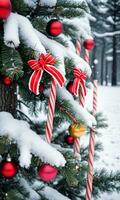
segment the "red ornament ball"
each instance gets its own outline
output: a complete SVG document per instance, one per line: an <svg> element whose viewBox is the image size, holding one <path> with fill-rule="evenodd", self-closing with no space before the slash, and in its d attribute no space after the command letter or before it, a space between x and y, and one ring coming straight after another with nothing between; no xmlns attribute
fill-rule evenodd
<svg viewBox="0 0 120 200"><path fill-rule="evenodd" d="M94 46L94 40L92 39L87 39L84 41L84 45L85 49L90 50L92 50Z"/></svg>
<svg viewBox="0 0 120 200"><path fill-rule="evenodd" d="M59 21L55 19L52 19L52 20L48 22L46 29L47 33L51 36L55 37L61 34L63 30L63 24Z"/></svg>
<svg viewBox="0 0 120 200"><path fill-rule="evenodd" d="M73 81L69 81L71 82L68 82L67 87L66 87L68 91L72 94L74 94L73 91L73 87L72 89L73 85Z"/></svg>
<svg viewBox="0 0 120 200"><path fill-rule="evenodd" d="M0 174L4 177L10 179L8 178L12 178L17 174L18 170L18 167L16 163L12 161L3 161L0 165Z"/></svg>
<svg viewBox="0 0 120 200"><path fill-rule="evenodd" d="M56 177L58 173L57 167L56 169L55 167L48 164L44 164L42 165L38 168L38 175L42 180L47 182L48 181L54 180Z"/></svg>
<svg viewBox="0 0 120 200"><path fill-rule="evenodd" d="M64 136L66 137L64 138L66 143L69 145L73 145L74 143L75 138L70 135L66 135L68 136Z"/></svg>
<svg viewBox="0 0 120 200"><path fill-rule="evenodd" d="M6 85L10 85L12 83L12 79L10 77L6 76L3 78L3 83Z"/></svg>
<svg viewBox="0 0 120 200"><path fill-rule="evenodd" d="M0 0L0 19L8 19L6 18L10 15L12 8L10 0Z"/></svg>

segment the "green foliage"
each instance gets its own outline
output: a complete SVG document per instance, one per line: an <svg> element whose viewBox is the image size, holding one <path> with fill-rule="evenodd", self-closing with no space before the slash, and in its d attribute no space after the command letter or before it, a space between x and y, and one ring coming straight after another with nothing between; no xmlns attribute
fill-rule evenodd
<svg viewBox="0 0 120 200"><path fill-rule="evenodd" d="M13 79L19 80L18 79L23 76L24 73L22 69L23 69L23 63L19 54L17 50L12 48L10 48L6 46L3 44L2 43L1 52L1 59L2 65L0 70L3 75L5 75L9 76Z"/></svg>

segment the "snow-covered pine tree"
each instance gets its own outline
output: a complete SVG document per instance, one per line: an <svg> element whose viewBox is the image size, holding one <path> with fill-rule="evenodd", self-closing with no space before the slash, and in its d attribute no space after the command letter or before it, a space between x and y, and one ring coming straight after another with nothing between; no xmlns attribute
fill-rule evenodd
<svg viewBox="0 0 120 200"><path fill-rule="evenodd" d="M74 1L54 0L50 1L46 0L12 0L12 12L10 15L10 1L6 0L2 5L0 12L1 13L0 28L0 71L1 75L0 86L0 150L1 159L0 168L0 199L3 200L40 200L67 200L72 199L76 200L85 198L85 192L88 152L88 147L81 147L81 158L74 156L72 148L64 142L64 137L70 123L73 123L73 119L83 123L88 127L88 134L90 127L96 123L95 119L87 110L82 108L75 97L67 91L66 86L68 82L73 80L73 66L86 71L87 77L86 86L89 86L91 71L90 66L81 58L77 55L74 45L80 37L83 41L91 35L88 17L89 9L85 0L78 2ZM49 91L51 83L51 77L46 72L42 77L42 82L40 86L40 95L35 95L29 89L28 84L30 77L33 72L28 65L29 59L38 59L40 54L47 52L51 53L57 61L56 66L66 78L66 82L62 89L57 88L57 95L52 144L50 145L44 141L45 131L46 115L48 112L48 105ZM120 176L119 172L115 174L108 174L104 169L95 171L93 193L96 198L103 191L119 190L119 184ZM55 180L50 182L43 181L39 178L37 170L43 163L47 163L58 168L59 173ZM62 21L64 28L63 33L58 37L51 37L46 31L47 24L52 19L56 19ZM12 169L6 175L2 165L6 163L6 159L8 159L8 163L12 163ZM98 127L106 126L101 116L97 114L96 118ZM101 145L96 143L95 150L101 150ZM6 12L3 8L7 9L9 16L5 17ZM11 177L17 173L15 177Z"/></svg>

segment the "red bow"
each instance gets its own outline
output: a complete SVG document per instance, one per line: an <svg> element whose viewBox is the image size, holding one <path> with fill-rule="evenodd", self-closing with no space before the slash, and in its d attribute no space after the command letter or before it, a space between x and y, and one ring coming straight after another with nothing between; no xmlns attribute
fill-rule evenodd
<svg viewBox="0 0 120 200"><path fill-rule="evenodd" d="M83 87L84 94L86 97L86 88L85 84L86 76L86 72L83 72L82 70L75 68L73 70L74 77L75 75L75 80L74 80L72 89L74 94L77 95L78 95L79 91L79 86L80 84L82 88Z"/></svg>
<svg viewBox="0 0 120 200"><path fill-rule="evenodd" d="M29 82L29 89L34 93L37 95L40 93L39 90L39 86L43 73L44 70L50 74L56 81L60 87L62 87L65 81L64 77L63 76L59 70L53 66L55 63L55 59L52 55L48 54L41 54L39 60L30 60L29 59L28 64L34 71L31 76Z"/></svg>

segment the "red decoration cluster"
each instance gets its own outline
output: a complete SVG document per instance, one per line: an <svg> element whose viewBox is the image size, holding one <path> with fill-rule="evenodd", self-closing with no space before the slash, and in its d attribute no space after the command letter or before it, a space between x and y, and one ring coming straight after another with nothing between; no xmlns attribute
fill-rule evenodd
<svg viewBox="0 0 120 200"><path fill-rule="evenodd" d="M48 181L54 180L56 177L58 173L57 167L56 169L55 167L48 164L45 164L41 165L38 169L38 175L40 178L42 180L47 182Z"/></svg>
<svg viewBox="0 0 120 200"><path fill-rule="evenodd" d="M63 24L59 21L55 19L52 19L52 20L48 22L46 29L47 33L51 36L55 37L61 34L63 30Z"/></svg>
<svg viewBox="0 0 120 200"><path fill-rule="evenodd" d="M18 172L18 168L17 164L13 161L3 161L0 165L0 174L4 177L10 179L8 178L13 178L17 173Z"/></svg>
<svg viewBox="0 0 120 200"><path fill-rule="evenodd" d="M11 4L10 0L0 0L0 19L8 19L6 18L10 15L12 7Z"/></svg>
<svg viewBox="0 0 120 200"><path fill-rule="evenodd" d="M10 85L12 83L12 79L10 77L6 76L4 76L3 79L3 83L6 85Z"/></svg>
<svg viewBox="0 0 120 200"><path fill-rule="evenodd" d="M94 46L94 40L92 39L87 39L84 41L84 45L85 49L90 50L92 50Z"/></svg>
<svg viewBox="0 0 120 200"><path fill-rule="evenodd" d="M73 81L69 81L71 82L68 82L67 87L66 87L69 92L73 95L74 94L73 91Z"/></svg>
<svg viewBox="0 0 120 200"><path fill-rule="evenodd" d="M64 136L66 137L64 138L66 143L69 145L73 145L75 140L75 138L70 135L66 135L68 136Z"/></svg>

